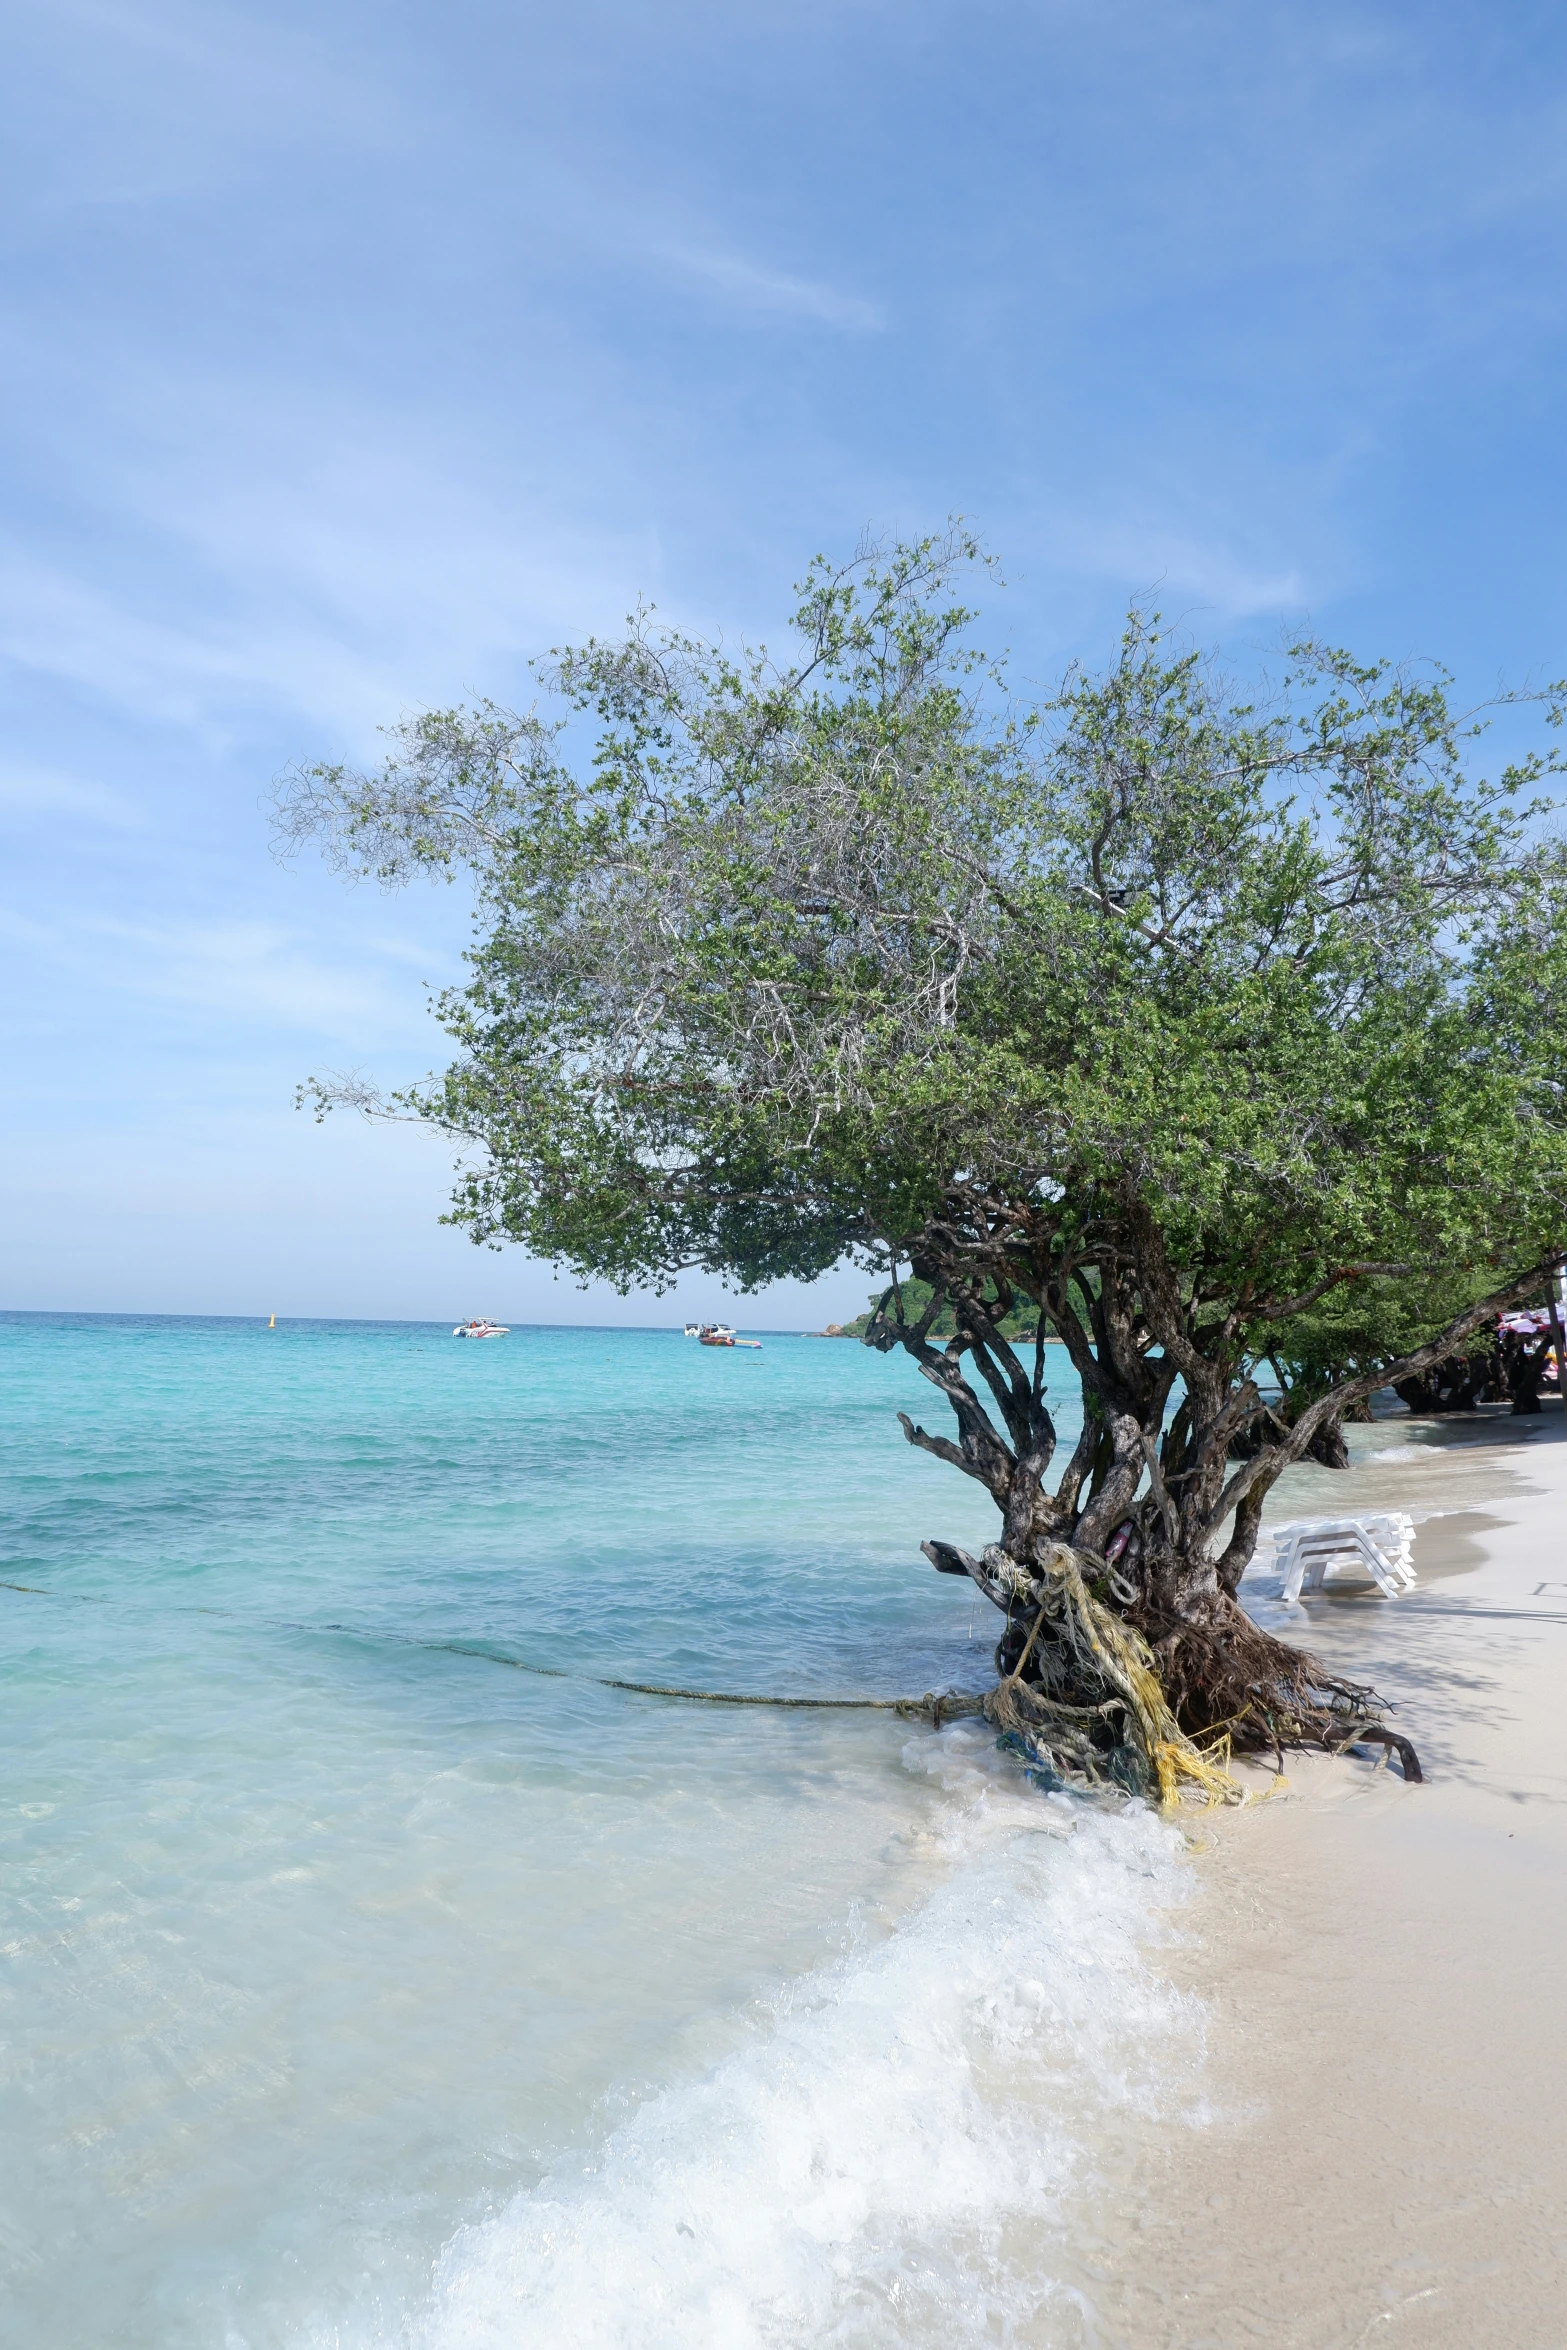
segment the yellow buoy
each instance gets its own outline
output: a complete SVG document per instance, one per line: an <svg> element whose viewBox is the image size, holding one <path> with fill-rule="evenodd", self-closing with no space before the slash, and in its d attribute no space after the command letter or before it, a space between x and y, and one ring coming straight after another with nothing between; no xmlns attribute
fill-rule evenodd
<svg viewBox="0 0 1567 2350"><path fill-rule="evenodd" d="M276 1326L276 1318L274 1313L269 1319L268 1328L273 1330Z"/></svg>

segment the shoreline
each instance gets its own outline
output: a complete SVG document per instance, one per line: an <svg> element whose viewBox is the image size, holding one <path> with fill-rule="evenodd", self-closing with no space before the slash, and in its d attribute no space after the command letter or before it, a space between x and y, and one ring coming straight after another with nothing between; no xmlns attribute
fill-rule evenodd
<svg viewBox="0 0 1567 2350"><path fill-rule="evenodd" d="M1132 2224L1092 2265L1104 2341L1144 2350L1225 2350L1255 2340L1278 2350L1551 2350L1563 2340L1567 2153L1567 1742L1561 1727L1567 1661L1567 1431L1559 1409L1534 1422L1378 1423L1380 1452L1331 1477L1337 1515L1393 1505L1415 1514L1417 1589L1399 1600L1322 1595L1288 1616L1259 1597L1257 1613L1346 1677L1374 1682L1422 1758L1423 1785L1359 1759L1291 1755L1283 1798L1193 1826L1196 1883L1166 1970L1208 2010L1201 2126L1129 2152L1114 2201ZM1297 1491L1277 1516L1326 1513ZM1402 1428L1419 1428L1417 1446L1386 1445Z"/></svg>

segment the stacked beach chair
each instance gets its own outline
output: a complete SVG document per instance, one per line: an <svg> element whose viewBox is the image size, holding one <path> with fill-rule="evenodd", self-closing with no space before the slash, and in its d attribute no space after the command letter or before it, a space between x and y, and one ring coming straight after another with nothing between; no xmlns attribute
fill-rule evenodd
<svg viewBox="0 0 1567 2350"><path fill-rule="evenodd" d="M1353 1519L1297 1521L1274 1529L1275 1560L1281 1579L1281 1599L1295 1603L1303 1591L1321 1590L1331 1568L1339 1567L1369 1578L1388 1596L1394 1598L1417 1582L1412 1560L1414 1525L1408 1514L1394 1512Z"/></svg>

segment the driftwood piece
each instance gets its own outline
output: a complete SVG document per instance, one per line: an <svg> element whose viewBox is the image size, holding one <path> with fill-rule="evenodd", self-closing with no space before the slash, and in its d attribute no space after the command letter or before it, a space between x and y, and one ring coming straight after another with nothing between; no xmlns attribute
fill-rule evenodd
<svg viewBox="0 0 1567 2350"><path fill-rule="evenodd" d="M940 1574L967 1575L997 1608L1008 1613L1015 1605L1028 1603L1037 1593L1038 1580L997 1546L989 1545L978 1559L958 1547L930 1539L921 1545L923 1553Z"/></svg>
<svg viewBox="0 0 1567 2350"><path fill-rule="evenodd" d="M1416 1751L1408 1738L1378 1723L1361 1722L1339 1748L1341 1754L1356 1744L1375 1743L1397 1753L1405 1782L1423 1783L1423 1774Z"/></svg>

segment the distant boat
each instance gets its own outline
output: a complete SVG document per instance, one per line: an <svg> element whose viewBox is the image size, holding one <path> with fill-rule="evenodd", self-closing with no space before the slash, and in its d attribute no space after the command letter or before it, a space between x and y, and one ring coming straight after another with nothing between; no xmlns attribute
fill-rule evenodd
<svg viewBox="0 0 1567 2350"><path fill-rule="evenodd" d="M738 1339L730 1326L721 1324L699 1326L694 1332L701 1344L712 1347L760 1349L762 1341Z"/></svg>
<svg viewBox="0 0 1567 2350"><path fill-rule="evenodd" d="M485 1317L478 1317L466 1324L456 1326L452 1332L453 1338L484 1339L498 1338L509 1334L508 1326L497 1325Z"/></svg>

